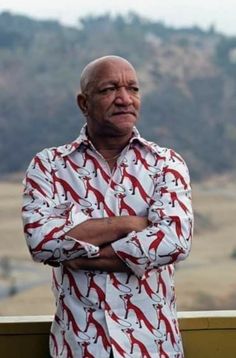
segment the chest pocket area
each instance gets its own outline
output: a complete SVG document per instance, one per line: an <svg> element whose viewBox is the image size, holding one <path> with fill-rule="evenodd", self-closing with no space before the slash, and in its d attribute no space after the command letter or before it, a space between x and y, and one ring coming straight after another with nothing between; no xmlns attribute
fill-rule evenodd
<svg viewBox="0 0 236 358"><path fill-rule="evenodd" d="M133 183L126 179L125 178L124 183L115 185L114 188L114 195L116 199L116 202L119 215L133 215L146 216L148 213L150 199L150 195L144 190L140 182L137 185L137 182Z"/></svg>

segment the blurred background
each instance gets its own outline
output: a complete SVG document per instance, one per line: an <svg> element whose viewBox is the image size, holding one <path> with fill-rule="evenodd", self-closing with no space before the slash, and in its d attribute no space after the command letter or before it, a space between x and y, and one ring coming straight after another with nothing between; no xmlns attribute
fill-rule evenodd
<svg viewBox="0 0 236 358"><path fill-rule="evenodd" d="M33 155L45 147L64 144L71 141L77 136L84 121L76 105L75 96L79 88L80 72L89 61L97 57L112 54L123 56L133 63L139 75L142 92L142 112L138 127L143 136L162 145L174 148L183 155L190 169L192 180L195 217L195 232L192 252L188 260L176 266L176 283L178 310L191 310L235 309L236 303L236 168L236 4L234 0L217 1L213 0L190 0L140 1L77 1L70 0L33 2L28 0L19 2L2 0L0 7L0 208L0 315L21 315L54 314L54 301L50 289L51 272L49 267L32 262L23 237L20 213L22 187L21 183L26 169Z"/></svg>

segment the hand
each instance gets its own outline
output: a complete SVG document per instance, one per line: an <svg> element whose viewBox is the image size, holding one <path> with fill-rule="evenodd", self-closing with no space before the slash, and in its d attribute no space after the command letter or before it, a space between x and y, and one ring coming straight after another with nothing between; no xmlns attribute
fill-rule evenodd
<svg viewBox="0 0 236 358"><path fill-rule="evenodd" d="M64 261L63 264L64 266L73 270L99 270L109 272L130 272L130 270L126 264L116 255L111 245L107 245L100 250L100 256L97 258L79 258L72 260Z"/></svg>
<svg viewBox="0 0 236 358"><path fill-rule="evenodd" d="M139 232L145 229L149 224L148 219L147 217L135 216L130 216L131 223L131 227L132 227L131 231L135 231Z"/></svg>

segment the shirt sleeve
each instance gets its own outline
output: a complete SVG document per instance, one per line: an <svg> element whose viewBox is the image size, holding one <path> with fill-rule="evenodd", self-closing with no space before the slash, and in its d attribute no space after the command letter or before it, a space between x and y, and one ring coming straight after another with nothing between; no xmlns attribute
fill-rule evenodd
<svg viewBox="0 0 236 358"><path fill-rule="evenodd" d="M35 261L54 264L56 265L65 260L76 258L81 256L92 257L99 255L99 247L76 240L70 236L66 235L69 230L90 218L80 210L77 205L67 200L61 202L57 193L55 182L53 176L55 169L49 158L48 150L45 150L37 154L30 164L23 182L24 186L22 216L23 220L24 232L29 250L32 256Z"/></svg>
<svg viewBox="0 0 236 358"><path fill-rule="evenodd" d="M189 255L191 244L193 225L193 215L191 201L191 191L189 174L188 169L183 159L176 153L172 150L167 150L165 160L157 176L155 186L148 213L148 217L150 224L147 228L140 232L132 232L126 237L112 243L112 246L118 256L128 265L135 275L141 278L147 269L158 268L159 266L171 264L183 260Z"/></svg>

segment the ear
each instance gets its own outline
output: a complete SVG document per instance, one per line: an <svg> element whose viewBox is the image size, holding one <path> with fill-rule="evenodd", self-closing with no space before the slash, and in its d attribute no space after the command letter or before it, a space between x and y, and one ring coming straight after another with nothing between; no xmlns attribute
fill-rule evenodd
<svg viewBox="0 0 236 358"><path fill-rule="evenodd" d="M79 107L85 116L87 115L87 99L85 94L81 93L80 92L77 96L77 103Z"/></svg>

